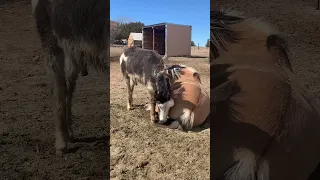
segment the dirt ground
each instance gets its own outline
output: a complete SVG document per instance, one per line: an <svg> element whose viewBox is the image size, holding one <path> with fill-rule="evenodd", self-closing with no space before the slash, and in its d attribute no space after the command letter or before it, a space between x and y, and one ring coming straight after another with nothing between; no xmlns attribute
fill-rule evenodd
<svg viewBox="0 0 320 180"><path fill-rule="evenodd" d="M106 105L108 102L108 92L106 75L94 71L89 69L89 76L79 78L74 98L73 110L74 120L74 129L76 138L81 138L78 142L70 144L71 152L61 159L55 155L54 142L54 128L53 113L51 109L50 81L46 74L43 54L38 36L35 29L35 22L31 15L31 11L30 0L11 1L4 9L0 9L0 126L0 180L27 179L95 179L99 180L105 179L109 173L109 169L108 136L108 130L106 118L107 114Z"/></svg>
<svg viewBox="0 0 320 180"><path fill-rule="evenodd" d="M111 108L110 113L111 120L110 125L110 131L111 179L157 179L162 180L181 179L186 180L197 179L202 180L209 179L210 159L210 129L205 129L199 132L184 132L156 127L149 121L149 113L143 109L143 105L148 102L149 98L146 91L142 85L135 86L133 100L136 109L127 112L126 105L126 85L120 70L119 60L117 59L111 63L110 86L111 91L110 104ZM192 48L192 55L198 57L194 58L187 58L177 57L168 59L170 64L183 64L196 68L200 73L201 79L208 93L209 91L209 65L208 60L209 52L209 48ZM111 53L115 56L123 51L121 48L111 48ZM204 58L199 58L199 56L204 56Z"/></svg>

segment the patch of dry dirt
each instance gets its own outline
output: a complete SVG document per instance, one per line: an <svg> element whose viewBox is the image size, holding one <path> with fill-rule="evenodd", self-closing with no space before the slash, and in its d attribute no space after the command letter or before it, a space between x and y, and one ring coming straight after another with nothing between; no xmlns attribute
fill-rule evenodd
<svg viewBox="0 0 320 180"><path fill-rule="evenodd" d="M109 172L109 166L108 139L106 135L108 132L106 117L109 113L106 109L108 89L106 85L108 82L106 75L90 70L88 76L79 78L74 98L73 110L74 120L74 129L76 138L81 138L80 142L70 144L71 149L71 153L67 154L64 158L60 158L55 155L54 143L54 128L53 113L51 109L51 99L50 90L51 84L48 77L46 76L45 61L41 47L40 41L35 29L35 22L31 15L31 8L29 0L12 1L4 8L0 10L0 69L0 179L105 179Z"/></svg>
<svg viewBox="0 0 320 180"><path fill-rule="evenodd" d="M210 159L210 129L206 129L199 132L184 132L156 127L149 121L149 113L143 109L143 105L148 102L148 96L146 91L141 84L134 88L133 103L136 107L133 111L127 111L126 106L126 85L120 70L120 66L118 60L111 63L110 87L111 93L110 107L111 105L110 114L111 117L110 130L111 179L147 179L160 180L183 179L185 180L198 179L204 180L209 179ZM204 85L208 93L209 90L209 67L208 58L185 58L177 57L169 59L170 64L184 64L193 67L199 71ZM192 55L204 55L208 57L208 48L203 48L199 50L193 49ZM114 55L123 51L119 48L112 48L111 50Z"/></svg>

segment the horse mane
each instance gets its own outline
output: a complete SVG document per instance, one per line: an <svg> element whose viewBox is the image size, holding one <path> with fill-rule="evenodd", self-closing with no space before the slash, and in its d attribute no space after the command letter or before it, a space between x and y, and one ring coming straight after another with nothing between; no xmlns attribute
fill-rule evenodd
<svg viewBox="0 0 320 180"><path fill-rule="evenodd" d="M180 79L178 78L185 73L182 71L181 70L187 67L183 65L178 64L180 65L173 65L165 69L166 74L168 75L172 82L177 81L175 80Z"/></svg>
<svg viewBox="0 0 320 180"><path fill-rule="evenodd" d="M240 40L240 36L241 36L240 32L235 31L230 28L230 25L241 22L245 19L244 17L240 17L229 14L230 10L225 11L221 9L217 9L219 10L211 10L210 15L211 22L210 23L210 35L211 40L210 44L212 56L215 59L219 57L220 53L219 52L223 50L227 51L226 43L234 43Z"/></svg>

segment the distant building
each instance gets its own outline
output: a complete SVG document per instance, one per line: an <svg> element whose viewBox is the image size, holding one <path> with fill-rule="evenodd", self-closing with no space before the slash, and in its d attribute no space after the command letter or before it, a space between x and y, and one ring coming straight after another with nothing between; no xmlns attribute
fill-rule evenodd
<svg viewBox="0 0 320 180"><path fill-rule="evenodd" d="M191 36L192 26L167 23L161 23L159 24L150 25L142 28L142 45L143 49L147 49L156 50L160 55L175 56L191 56Z"/></svg>
<svg viewBox="0 0 320 180"><path fill-rule="evenodd" d="M128 47L135 46L142 48L142 33L130 33L128 40Z"/></svg>

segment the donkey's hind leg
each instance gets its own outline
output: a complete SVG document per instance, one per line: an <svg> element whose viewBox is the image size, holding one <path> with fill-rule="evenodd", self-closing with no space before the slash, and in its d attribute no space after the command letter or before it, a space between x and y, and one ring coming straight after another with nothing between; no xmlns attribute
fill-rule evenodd
<svg viewBox="0 0 320 180"><path fill-rule="evenodd" d="M64 55L61 50L60 52L54 55L52 55L48 62L48 67L50 72L53 79L53 84L52 88L53 96L53 107L55 115L55 136L56 140L55 141L56 151L57 155L61 155L67 152L67 143L69 136L66 119L66 86L64 66Z"/></svg>
<svg viewBox="0 0 320 180"><path fill-rule="evenodd" d="M77 60L76 58L78 58L73 56L69 53L66 53L65 51L66 57L65 61L66 63L66 83L67 87L66 106L66 118L70 140L73 140L73 134L72 123L73 125L72 116L72 103L73 93L76 85L76 81L78 77L79 72L82 70L81 67L77 61L78 60L80 60L80 55Z"/></svg>
<svg viewBox="0 0 320 180"><path fill-rule="evenodd" d="M127 110L131 110L133 109L132 106L133 96L132 98L133 94L134 86L135 85L131 78L130 77L126 77L127 91Z"/></svg>
<svg viewBox="0 0 320 180"><path fill-rule="evenodd" d="M78 58L80 69L81 69L80 72L81 76L87 76L88 74L87 64L85 60L85 58L89 58L86 56L85 56L83 52L79 54L79 60Z"/></svg>

